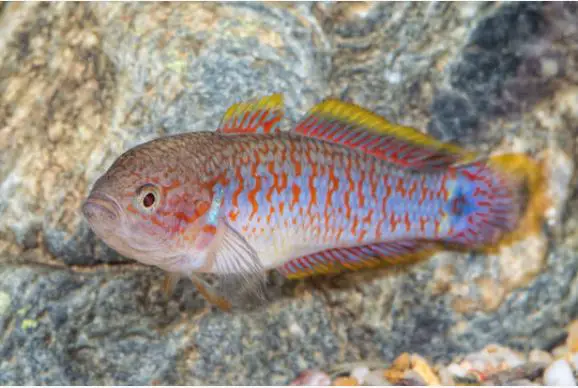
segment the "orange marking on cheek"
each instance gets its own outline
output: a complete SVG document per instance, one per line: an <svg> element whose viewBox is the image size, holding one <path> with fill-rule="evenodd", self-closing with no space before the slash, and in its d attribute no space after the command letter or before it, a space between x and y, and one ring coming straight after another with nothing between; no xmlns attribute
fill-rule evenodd
<svg viewBox="0 0 578 388"><path fill-rule="evenodd" d="M127 211L128 211L134 214L140 214L138 210L131 204L130 203L127 207Z"/></svg>
<svg viewBox="0 0 578 388"><path fill-rule="evenodd" d="M202 232L214 235L216 232L217 231L216 226L208 224L202 228Z"/></svg>
<svg viewBox="0 0 578 388"><path fill-rule="evenodd" d="M162 186L163 190L163 194L164 192L165 194L177 188L181 187L181 182L178 180L174 180L167 186Z"/></svg>
<svg viewBox="0 0 578 388"><path fill-rule="evenodd" d="M195 217L191 217L187 216L184 212L177 212L175 213L174 214L175 218L176 218L181 221L185 221L187 223L191 223L195 221Z"/></svg>
<svg viewBox="0 0 578 388"><path fill-rule="evenodd" d="M206 201L199 201L195 209L195 211L198 216L202 216L204 214L209 210L210 206L210 204Z"/></svg>
<svg viewBox="0 0 578 388"><path fill-rule="evenodd" d="M167 226L159 220L158 217L154 216L153 216L150 218L152 223L163 228L164 228Z"/></svg>

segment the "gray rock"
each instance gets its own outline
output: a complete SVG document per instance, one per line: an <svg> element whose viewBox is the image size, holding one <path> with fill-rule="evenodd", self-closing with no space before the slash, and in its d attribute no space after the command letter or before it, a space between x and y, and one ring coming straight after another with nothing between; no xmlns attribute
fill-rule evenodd
<svg viewBox="0 0 578 388"><path fill-rule="evenodd" d="M256 3L95 4L49 3L3 5L0 18L0 165L0 384L286 384L307 368L328 369L332 364L371 359L391 361L401 352L416 352L438 363L496 342L523 350L551 347L563 338L566 325L578 312L576 255L578 228L574 193L556 206L565 210L558 235L545 232L497 255L445 253L403 271L348 274L327 279L286 283L273 275L269 306L228 315L209 308L188 281L182 281L172 298L162 296L160 271L133 263L110 250L91 233L77 211L93 181L127 148L159 135L215 128L227 107L241 100L274 92L284 92L287 110L286 128L323 97L332 96L354 101L394 121L419 128L479 151L509 150L535 152L548 148L575 161L578 81L578 8L567 3L384 3L317 3L290 4Z"/></svg>

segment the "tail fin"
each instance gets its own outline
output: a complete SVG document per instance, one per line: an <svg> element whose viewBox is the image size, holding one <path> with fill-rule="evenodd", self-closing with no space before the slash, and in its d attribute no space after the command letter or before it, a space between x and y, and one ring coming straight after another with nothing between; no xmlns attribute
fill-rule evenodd
<svg viewBox="0 0 578 388"><path fill-rule="evenodd" d="M451 221L452 232L448 242L468 249L477 248L492 252L502 246L536 233L540 231L546 210L550 204L547 194L546 179L542 165L522 154L505 154L455 168L456 179L454 188L450 192L449 211Z"/></svg>

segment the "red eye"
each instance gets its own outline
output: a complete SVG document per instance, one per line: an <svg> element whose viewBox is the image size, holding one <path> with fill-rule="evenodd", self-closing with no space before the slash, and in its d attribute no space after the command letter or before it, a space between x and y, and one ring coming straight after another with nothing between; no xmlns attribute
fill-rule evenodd
<svg viewBox="0 0 578 388"><path fill-rule="evenodd" d="M154 204L156 199L154 194L152 193L147 193L143 198L143 205L145 208L149 208Z"/></svg>

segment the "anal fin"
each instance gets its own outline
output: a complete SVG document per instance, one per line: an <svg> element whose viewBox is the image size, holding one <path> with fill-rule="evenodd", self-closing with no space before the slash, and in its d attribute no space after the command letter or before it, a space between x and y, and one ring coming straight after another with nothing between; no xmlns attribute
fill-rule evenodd
<svg viewBox="0 0 578 388"><path fill-rule="evenodd" d="M333 274L348 271L353 271L365 269L414 263L426 258L440 250L440 245L432 242L413 240L407 240L373 244L355 247L330 249L291 260L280 267L278 271L287 278L296 279L325 274Z"/></svg>

